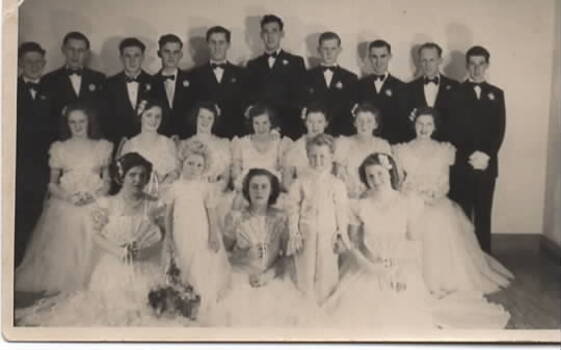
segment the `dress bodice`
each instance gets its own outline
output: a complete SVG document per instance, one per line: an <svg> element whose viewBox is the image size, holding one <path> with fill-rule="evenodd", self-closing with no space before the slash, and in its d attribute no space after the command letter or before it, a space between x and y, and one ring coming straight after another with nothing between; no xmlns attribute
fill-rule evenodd
<svg viewBox="0 0 561 350"><path fill-rule="evenodd" d="M415 193L422 196L427 200L436 199L445 196L449 190L449 167L454 164L455 158L455 147L449 143L433 141L422 143L414 140L408 143L395 145L394 152L399 163L405 173L405 179L401 189L406 193Z"/></svg>
<svg viewBox="0 0 561 350"><path fill-rule="evenodd" d="M282 158L290 144L290 140L286 137L273 139L266 150L261 151L256 148L250 135L239 138L235 138L232 142L233 153L236 161L241 162L242 172L244 175L249 169L256 168L260 168L267 169L278 177Z"/></svg>
<svg viewBox="0 0 561 350"><path fill-rule="evenodd" d="M187 146L188 143L198 141L206 145L210 152L210 162L208 170L206 172L206 176L212 179L216 179L226 171L228 171L232 161L232 157L230 147L230 141L226 138L221 138L210 134L209 137L203 137L196 135L181 142L180 149Z"/></svg>
<svg viewBox="0 0 561 350"><path fill-rule="evenodd" d="M74 147L71 141L57 141L52 144L49 152L50 156L49 165L52 169L58 169L62 170L62 175L60 179L60 184L62 188L70 192L85 191L93 192L102 186L101 169L109 165L113 148L113 144L105 140L90 140L89 144L85 147L78 148Z"/></svg>
<svg viewBox="0 0 561 350"><path fill-rule="evenodd" d="M173 140L163 135L158 135L154 143L148 144L142 141L139 134L126 142L123 146L121 154L125 154L131 152L137 152L151 162L154 170L158 177L162 178L178 168L178 162L176 146Z"/></svg>

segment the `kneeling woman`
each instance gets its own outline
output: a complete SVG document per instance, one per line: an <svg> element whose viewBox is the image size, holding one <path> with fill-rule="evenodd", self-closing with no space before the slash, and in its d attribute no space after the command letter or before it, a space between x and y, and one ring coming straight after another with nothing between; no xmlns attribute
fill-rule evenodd
<svg viewBox="0 0 561 350"><path fill-rule="evenodd" d="M284 254L287 241L287 215L280 209L272 207L279 195L279 179L269 171L264 169L251 169L245 177L242 186L242 192L250 206L241 212L235 211L228 214L226 227L230 229L224 234L224 241L231 252L230 259L233 270L232 287L229 293L217 307L223 313L215 318L226 326L274 326L285 327L310 325L318 320L318 311L294 286L288 275L286 258Z"/></svg>
<svg viewBox="0 0 561 350"><path fill-rule="evenodd" d="M117 160L114 169L116 181L123 186L116 195L98 199L96 208L91 213L91 233L98 250L98 258L94 265L91 280L86 288L71 296L66 295L39 303L29 312L25 312L18 323L24 325L57 326L120 326L143 325L161 322L155 318L147 303L149 290L163 280L163 270L160 265L161 238L162 234L155 220L161 211L155 199L144 192L144 188L150 177L153 165L137 153L127 153Z"/></svg>

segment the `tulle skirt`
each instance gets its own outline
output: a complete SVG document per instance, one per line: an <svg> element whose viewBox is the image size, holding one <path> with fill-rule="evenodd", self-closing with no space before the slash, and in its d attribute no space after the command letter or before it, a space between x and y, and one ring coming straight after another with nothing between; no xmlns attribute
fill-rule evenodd
<svg viewBox="0 0 561 350"><path fill-rule="evenodd" d="M69 292L83 287L87 282L91 265L92 241L87 232L87 222L90 206L79 207L58 199L52 198L46 202L45 208L36 226L22 262L15 272L15 291L55 293L60 292Z"/></svg>

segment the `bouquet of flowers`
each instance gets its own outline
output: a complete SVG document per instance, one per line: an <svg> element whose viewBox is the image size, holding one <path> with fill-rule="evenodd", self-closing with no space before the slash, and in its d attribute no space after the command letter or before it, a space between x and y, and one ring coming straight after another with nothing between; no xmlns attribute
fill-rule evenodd
<svg viewBox="0 0 561 350"><path fill-rule="evenodd" d="M176 264L172 261L167 272L167 279L166 283L151 290L148 295L148 300L150 305L158 316L165 314L178 315L193 320L197 319L198 310L200 305L201 299L200 295L196 294L192 286L182 283L180 277L180 272Z"/></svg>

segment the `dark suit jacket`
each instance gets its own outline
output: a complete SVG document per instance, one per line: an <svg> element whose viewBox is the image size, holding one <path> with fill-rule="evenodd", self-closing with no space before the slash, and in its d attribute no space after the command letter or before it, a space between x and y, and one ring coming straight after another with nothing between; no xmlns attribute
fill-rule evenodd
<svg viewBox="0 0 561 350"><path fill-rule="evenodd" d="M193 81L195 102L208 101L217 103L222 112L215 123L214 130L218 136L231 138L234 136L240 136L245 132L244 118L243 113L248 103L247 98L247 74L244 68L234 65L228 62L224 70L221 81L219 84L209 63L194 69L191 73ZM192 134L196 130L190 130Z"/></svg>
<svg viewBox="0 0 561 350"><path fill-rule="evenodd" d="M318 67L308 70L305 74L304 78L303 101L305 104L312 103L321 103L327 110L327 116L329 120L329 125L326 132L334 136L345 135L351 135L354 131L353 121L351 113L354 97L354 91L357 80L357 75L337 65L329 86L327 86L322 68Z"/></svg>
<svg viewBox="0 0 561 350"><path fill-rule="evenodd" d="M440 75L440 82L437 96L435 102L434 107L439 113L441 123L440 128L437 132L436 137L438 140L445 141L449 141L448 128L449 120L453 114L454 96L456 89L460 83L441 74ZM422 106L427 106L427 104L424 93L424 82L423 77L421 77L407 84L407 101L406 115L408 116L413 109Z"/></svg>
<svg viewBox="0 0 561 350"><path fill-rule="evenodd" d="M457 148L455 170L461 172L471 171L471 166L467 163L470 155L475 151L479 150L490 156L489 165L485 172L490 176L496 177L498 173L498 153L503 141L505 132L505 105L504 94L501 89L486 82L482 84L480 99L476 99L476 94L471 84L466 81L459 85L457 92L457 101L454 116L450 121L450 139Z"/></svg>
<svg viewBox="0 0 561 350"><path fill-rule="evenodd" d="M303 128L299 119L300 114L302 81L305 71L305 66L303 58L281 50L277 58L273 67L269 68L267 56L264 54L246 63L249 76L249 83L250 99L252 103L259 102L266 103L276 110L283 132L287 135L293 138L299 137L303 133Z"/></svg>
<svg viewBox="0 0 561 350"><path fill-rule="evenodd" d="M182 137L186 137L188 133L185 127L188 115L193 107L194 101L193 81L189 72L179 70L177 74L173 104L170 107L165 90L164 79L162 76L161 71L153 76L154 86L154 97L160 100L164 107L163 114L162 123L159 130L162 134L169 136L174 135L178 135Z"/></svg>
<svg viewBox="0 0 561 350"><path fill-rule="evenodd" d="M368 102L380 109L382 118L381 137L387 140L391 143L404 142L412 139L412 129L406 113L406 108L404 108L406 101L405 83L390 74L385 80L379 93L376 91L374 75L369 75L361 79L358 83L356 91L356 98L358 103Z"/></svg>
<svg viewBox="0 0 561 350"><path fill-rule="evenodd" d="M107 138L117 144L124 137L129 138L137 134L140 130L140 120L136 113L137 106L132 106L128 96L126 77L124 71L106 79L104 92L105 104L107 107L107 113L101 121L102 129ZM142 70L138 77L139 85L137 103L144 99L152 97L154 86L152 76Z"/></svg>
<svg viewBox="0 0 561 350"><path fill-rule="evenodd" d="M17 85L17 115L16 164L17 182L27 187L37 187L38 190L44 191L49 179L48 156L48 152L50 145L59 135L60 124L58 120L53 117L53 102L51 97L44 88L43 81L41 82L39 91L34 100L29 90L22 78L18 78Z"/></svg>
<svg viewBox="0 0 561 350"><path fill-rule="evenodd" d="M86 68L83 69L81 84L79 95L76 95L70 79L66 73L65 68L62 67L45 75L43 80L46 92L53 98L53 109L56 119L60 117L63 107L71 103L79 101L85 104L95 112L97 116L101 116L107 113L103 104L103 86L105 79L105 74Z"/></svg>

